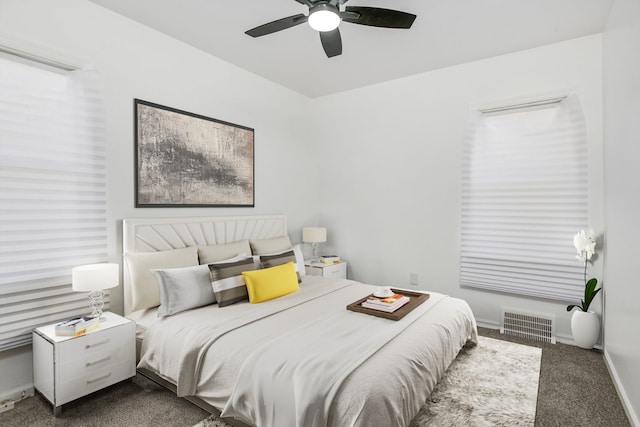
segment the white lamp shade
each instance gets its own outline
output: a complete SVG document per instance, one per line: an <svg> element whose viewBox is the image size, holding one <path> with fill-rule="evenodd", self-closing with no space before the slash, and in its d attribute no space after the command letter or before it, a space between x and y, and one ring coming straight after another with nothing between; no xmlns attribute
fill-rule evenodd
<svg viewBox="0 0 640 427"><path fill-rule="evenodd" d="M326 242L326 228L322 227L303 227L303 235L302 240L306 243L319 243Z"/></svg>
<svg viewBox="0 0 640 427"><path fill-rule="evenodd" d="M102 263L100 264L92 264L76 267L72 269L72 289L75 291L89 291L89 292L111 288L119 285L119 265L114 263Z"/></svg>

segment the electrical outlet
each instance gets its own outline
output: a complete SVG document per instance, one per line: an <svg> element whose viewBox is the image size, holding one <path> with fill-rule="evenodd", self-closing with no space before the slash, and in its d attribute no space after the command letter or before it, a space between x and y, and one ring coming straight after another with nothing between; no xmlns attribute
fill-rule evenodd
<svg viewBox="0 0 640 427"><path fill-rule="evenodd" d="M410 285L413 286L418 286L418 274L416 273L410 273Z"/></svg>

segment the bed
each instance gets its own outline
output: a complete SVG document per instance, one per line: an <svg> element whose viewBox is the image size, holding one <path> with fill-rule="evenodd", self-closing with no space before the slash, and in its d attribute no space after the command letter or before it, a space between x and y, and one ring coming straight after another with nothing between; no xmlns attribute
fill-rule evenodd
<svg viewBox="0 0 640 427"><path fill-rule="evenodd" d="M236 426L408 426L463 345L477 341L476 323L468 304L463 300L432 292L427 300L400 320L395 321L346 310L347 305L374 292L377 287L351 280L305 275L301 247L290 243L285 215L150 219L127 219L123 221L123 272L125 315L137 323L138 371ZM247 292L254 303L236 295L236 291ZM216 301L211 303L211 286Z"/></svg>

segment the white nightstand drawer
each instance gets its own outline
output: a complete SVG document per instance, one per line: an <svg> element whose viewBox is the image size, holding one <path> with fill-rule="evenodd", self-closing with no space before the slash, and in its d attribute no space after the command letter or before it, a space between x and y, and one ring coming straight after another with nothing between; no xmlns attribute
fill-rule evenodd
<svg viewBox="0 0 640 427"><path fill-rule="evenodd" d="M75 375L71 378L64 378L60 384L56 403L60 405L71 401L101 389L105 387L128 378L135 375L135 365L129 361L124 361L118 364L97 369L93 372L78 376Z"/></svg>
<svg viewBox="0 0 640 427"><path fill-rule="evenodd" d="M95 359L99 359L106 354L117 353L130 344L131 337L119 327L115 327L101 332L98 334L90 334L78 337L74 339L62 342L58 344L56 350L59 351L60 360L64 365L71 364L77 366L87 361Z"/></svg>
<svg viewBox="0 0 640 427"><path fill-rule="evenodd" d="M93 352L86 354L81 359L69 360L61 359L58 374L60 378L71 379L85 375L89 375L93 373L101 370L127 361L131 362L135 357L134 351L129 344L123 341L117 346L103 348L101 352Z"/></svg>
<svg viewBox="0 0 640 427"><path fill-rule="evenodd" d="M328 266L323 269L323 276L331 278L346 278L347 272L347 264L344 262Z"/></svg>
<svg viewBox="0 0 640 427"><path fill-rule="evenodd" d="M338 278L347 278L347 263L343 261L336 264L329 264L327 265L319 263L310 263L305 265L305 270L307 274L311 275L337 279Z"/></svg>

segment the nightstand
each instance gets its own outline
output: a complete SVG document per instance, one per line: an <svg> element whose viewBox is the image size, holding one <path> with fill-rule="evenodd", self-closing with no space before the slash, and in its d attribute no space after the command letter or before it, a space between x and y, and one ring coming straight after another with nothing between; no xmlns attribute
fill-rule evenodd
<svg viewBox="0 0 640 427"><path fill-rule="evenodd" d="M108 386L129 378L135 376L135 326L132 321L110 312L105 312L101 315L107 320L101 322L98 328L79 337L60 336L55 335L55 324L40 327L33 331L33 356L34 386L53 406L54 415L60 415L62 405Z"/></svg>
<svg viewBox="0 0 640 427"><path fill-rule="evenodd" d="M330 278L338 278L347 279L347 262L343 261L334 264L312 263L308 261L305 261L305 270L306 274L310 275L319 276Z"/></svg>

